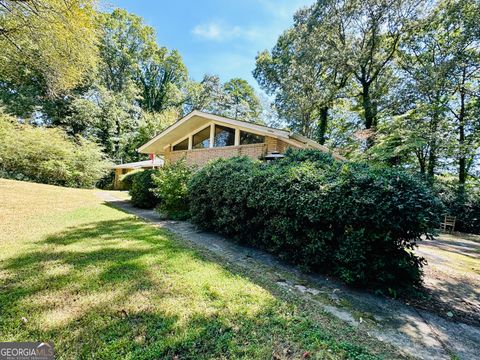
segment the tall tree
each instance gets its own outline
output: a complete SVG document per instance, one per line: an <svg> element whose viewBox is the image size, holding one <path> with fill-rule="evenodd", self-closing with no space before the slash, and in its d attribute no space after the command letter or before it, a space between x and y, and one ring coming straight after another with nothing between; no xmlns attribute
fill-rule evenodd
<svg viewBox="0 0 480 360"><path fill-rule="evenodd" d="M206 74L201 82L190 81L186 87L186 92L185 111L188 112L195 110L205 111L218 114L221 113L220 105L222 102L224 97L223 90L223 86L220 79L217 75L210 75Z"/></svg>
<svg viewBox="0 0 480 360"><path fill-rule="evenodd" d="M378 123L378 105L379 97L383 95L378 89L382 88L389 79L387 70L394 59L402 36L407 32L409 21L416 16L420 2L407 0L368 0L364 1L356 0L320 0L310 8L308 18L311 26L326 30L321 35L327 44L331 59L336 59L337 63L348 70L359 89L359 95L365 129L374 131ZM374 142L371 137L370 145Z"/></svg>
<svg viewBox="0 0 480 360"><path fill-rule="evenodd" d="M32 0L28 1L10 0L0 0L0 100L7 106L7 110L22 117L27 117L39 110L49 101L56 102L66 97L71 90L85 83L88 78L92 77L98 63L98 31L96 19L95 0Z"/></svg>
<svg viewBox="0 0 480 360"><path fill-rule="evenodd" d="M141 96L139 103L142 108L147 111L162 111L171 106L180 106L182 102L181 90L188 76L187 70L178 52L174 50L170 52L164 47L159 47L156 42L154 29L144 24L141 18L120 9L116 9L110 14L103 14L103 34L100 45L101 65L99 73L102 84L108 89L115 92L120 92L133 83L139 88Z"/></svg>
<svg viewBox="0 0 480 360"><path fill-rule="evenodd" d="M224 92L224 99L222 103L222 111L223 115L242 120L249 121L258 121L261 113L261 104L253 88L246 80L238 78L234 78L224 84L223 88Z"/></svg>
<svg viewBox="0 0 480 360"><path fill-rule="evenodd" d="M133 138L138 126L142 113L135 100L138 96L138 89L134 86L127 87L121 92L116 92L108 89L103 86L95 86L86 93L73 100L71 108L71 114L66 120L66 126L69 131L73 133L92 137L104 147L104 151L113 159L119 161L125 161L134 160L138 157L135 151L129 152L129 145Z"/></svg>
<svg viewBox="0 0 480 360"><path fill-rule="evenodd" d="M446 156L446 150L452 142L448 135L456 126L458 134L458 143L455 147L459 164L459 181L464 184L466 177L468 145L466 139L467 127L471 135L475 134L467 124L475 121L468 115L468 104L472 91L468 88L478 82L479 63L478 58L478 31L475 39L474 23L475 1L441 2L430 15L416 22L416 32L407 37L401 47L400 66L413 93L416 107L411 113L417 115L421 114L422 122L418 123L418 131L424 134L425 143L424 150L417 155L421 170L432 180L442 156ZM449 115L453 115L454 122Z"/></svg>
<svg viewBox="0 0 480 360"><path fill-rule="evenodd" d="M319 25L314 28L309 23L309 12L302 10L295 15L295 26L280 36L272 52L265 51L257 55L254 76L262 87L270 94L275 96L275 104L281 116L285 118L291 128L306 136L317 139L321 144L325 143L329 109L339 95L339 91L346 85L348 76L340 64L334 64L326 45L322 38L322 34L326 29L321 29Z"/></svg>
<svg viewBox="0 0 480 360"><path fill-rule="evenodd" d="M474 111L480 92L480 24L477 17L480 12L480 2L473 0L459 0L454 2L448 1L440 4L435 13L435 17L440 22L437 27L437 33L443 38L448 40L440 44L447 47L452 58L452 77L451 82L453 87L452 91L453 95L448 107L452 114L458 134L458 145L454 146L458 167L458 179L460 184L465 184L470 169L479 146L480 125Z"/></svg>

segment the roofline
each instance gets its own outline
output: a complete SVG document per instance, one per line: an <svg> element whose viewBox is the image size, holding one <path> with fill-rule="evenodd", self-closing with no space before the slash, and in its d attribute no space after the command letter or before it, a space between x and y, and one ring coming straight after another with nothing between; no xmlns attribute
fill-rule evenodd
<svg viewBox="0 0 480 360"><path fill-rule="evenodd" d="M323 151L332 154L332 156L338 160L346 160L343 156L325 146L318 143L302 135L286 130L270 127L249 122L209 113L197 110L194 110L189 113L172 124L159 134L137 149L138 152L143 152L144 149L155 142L160 138L195 116L203 117L214 122L221 122L261 132L281 138L286 141L294 141L306 144L312 147Z"/></svg>
<svg viewBox="0 0 480 360"><path fill-rule="evenodd" d="M284 138L288 138L290 133L289 131L243 121L222 116L208 113L197 110L193 110L182 118L177 121L168 127L163 131L159 134L137 149L138 152L142 152L145 148L149 146L166 134L170 132L193 117L196 116L202 117L212 121L216 121L239 126L241 127L253 129L262 132L273 134Z"/></svg>
<svg viewBox="0 0 480 360"><path fill-rule="evenodd" d="M159 159L155 159L154 161L150 160L145 160L134 162L120 164L116 164L112 166L112 169L133 168L141 167L146 166L153 166L158 167L156 166L161 166L165 163L163 158Z"/></svg>

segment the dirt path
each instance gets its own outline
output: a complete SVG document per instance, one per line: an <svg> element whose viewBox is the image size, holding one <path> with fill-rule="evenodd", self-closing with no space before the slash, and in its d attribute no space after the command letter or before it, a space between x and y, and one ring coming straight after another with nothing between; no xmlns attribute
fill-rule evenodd
<svg viewBox="0 0 480 360"><path fill-rule="evenodd" d="M443 234L433 240L425 240L420 245L417 253L425 258L428 264L425 268L425 285L426 291L429 296L425 301L419 301L416 305L422 308L433 311L442 316L474 325L480 326L480 236L467 235L458 233L453 235Z"/></svg>
<svg viewBox="0 0 480 360"><path fill-rule="evenodd" d="M167 221L159 220L155 211L136 209L126 201L118 199L108 192L97 193L105 202L169 230L178 235L184 240L195 246L211 251L228 262L254 272L254 276L259 277L286 293L304 297L306 301L319 305L327 312L343 320L350 325L356 327L370 335L397 347L410 356L422 359L451 359L454 354L461 359L478 359L478 344L480 344L480 327L445 319L431 312L415 308L395 300L382 298L371 294L350 289L324 276L304 274L297 268L285 264L278 259L262 251L237 245L218 235L197 230L195 226L187 222Z"/></svg>

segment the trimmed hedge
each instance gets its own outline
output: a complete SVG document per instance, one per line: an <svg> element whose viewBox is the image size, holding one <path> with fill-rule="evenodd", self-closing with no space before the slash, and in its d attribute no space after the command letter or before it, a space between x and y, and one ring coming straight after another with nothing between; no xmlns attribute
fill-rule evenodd
<svg viewBox="0 0 480 360"><path fill-rule="evenodd" d="M336 161L329 155L318 151L306 150L289 150L284 159L270 164L252 160L245 157L214 161L197 172L189 183L189 198L192 221L204 228L221 233L244 243L265 249L293 263L301 265L309 269L335 275L348 284L385 290L394 296L397 290L408 288L419 284L421 280L423 259L415 256L411 250L423 234L428 234L439 224L440 203L423 182L406 173L391 169L374 168L364 164L345 163Z"/></svg>
<svg viewBox="0 0 480 360"><path fill-rule="evenodd" d="M147 169L142 171L133 173L129 178L129 180L131 183L129 193L131 197L131 202L133 206L141 208L145 208L149 209L153 208L158 204L159 200L152 191L155 187L152 177L158 170Z"/></svg>
<svg viewBox="0 0 480 360"><path fill-rule="evenodd" d="M140 172L144 171L144 169L137 169L129 172L125 174L120 176L119 181L120 190L130 190L133 182L134 176L136 174Z"/></svg>

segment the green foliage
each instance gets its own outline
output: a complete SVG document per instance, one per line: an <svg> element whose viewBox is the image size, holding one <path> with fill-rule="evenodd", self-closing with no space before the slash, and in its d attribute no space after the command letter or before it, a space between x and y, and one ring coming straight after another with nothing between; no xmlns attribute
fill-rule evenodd
<svg viewBox="0 0 480 360"><path fill-rule="evenodd" d="M42 0L20 1L2 0L0 8L0 47L2 51L0 58L0 83L6 81L14 88L18 87L27 90L23 84L28 83L33 87L40 87L42 95L50 96L62 94L84 82L85 78L92 74L96 67L98 59L98 50L96 46L98 35L95 9L97 2L93 0ZM23 94L19 94L17 99L21 99Z"/></svg>
<svg viewBox="0 0 480 360"><path fill-rule="evenodd" d="M136 174L145 170L141 169L138 169L128 172L127 174L121 175L119 179L120 185L121 190L130 190L132 186L133 180Z"/></svg>
<svg viewBox="0 0 480 360"><path fill-rule="evenodd" d="M445 214L456 217L455 231L476 234L480 234L480 185L478 181L470 181L466 184L462 186L457 184L453 179L440 178L435 184L435 190L445 206Z"/></svg>
<svg viewBox="0 0 480 360"><path fill-rule="evenodd" d="M193 173L193 168L185 163L185 161L178 161L172 164L166 164L154 175L153 180L155 187L153 191L159 202L159 211L170 218L177 219L185 219L189 217L189 208L187 198L187 185Z"/></svg>
<svg viewBox="0 0 480 360"><path fill-rule="evenodd" d="M106 175L99 179L95 185L97 188L105 190L112 190L114 186L115 174L114 170L112 169L108 171Z"/></svg>
<svg viewBox="0 0 480 360"><path fill-rule="evenodd" d="M97 144L80 137L73 139L69 138L62 130L42 127L34 127L30 125L24 125L17 123L15 119L0 113L0 163L0 172L1 176L17 179L71 187L93 187L98 180L107 172L111 164L105 157L101 149Z"/></svg>
<svg viewBox="0 0 480 360"><path fill-rule="evenodd" d="M122 9L116 9L111 13L102 15L102 22L104 33L100 43L101 66L100 75L102 84L108 89L115 92L122 92L129 83L134 83L139 89L141 96L139 103L142 109L151 112L160 112L172 106L178 106L181 102L181 89L188 77L188 73L180 55L176 50L170 51L166 48L157 45L155 32L153 28L144 24L141 18Z"/></svg>
<svg viewBox="0 0 480 360"><path fill-rule="evenodd" d="M189 184L189 197L192 220L204 228L233 237L242 242L265 249L289 261L311 269L335 275L348 284L383 289L403 289L418 285L421 280L422 259L413 254L412 249L423 234L429 233L438 225L440 204L423 183L409 174L391 169L371 167L365 164L340 163L319 151L288 151L286 159L269 164L253 161L247 158L220 159L204 167L195 174Z"/></svg>
<svg viewBox="0 0 480 360"><path fill-rule="evenodd" d="M200 110L240 120L261 123L262 121L261 116L264 109L260 99L251 85L245 80L238 78L232 79L222 85L218 76L214 75L205 75L202 81L198 83L193 81L189 82L186 87L185 111Z"/></svg>
<svg viewBox="0 0 480 360"><path fill-rule="evenodd" d="M156 185L153 180L153 176L159 171L148 169L142 171L133 173L127 181L131 183L129 193L131 197L131 202L133 206L141 208L145 208L149 209L153 208L158 204L158 200L153 191Z"/></svg>
<svg viewBox="0 0 480 360"><path fill-rule="evenodd" d="M222 114L229 117L246 121L258 121L261 110L261 104L252 86L245 80L238 78L234 78L224 84L224 90L225 98L222 104L223 109Z"/></svg>

